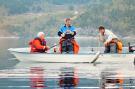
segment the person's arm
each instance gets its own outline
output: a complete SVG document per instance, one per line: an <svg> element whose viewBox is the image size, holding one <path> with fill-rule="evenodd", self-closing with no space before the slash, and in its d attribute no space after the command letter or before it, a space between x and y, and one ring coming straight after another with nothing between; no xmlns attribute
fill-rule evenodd
<svg viewBox="0 0 135 89"><path fill-rule="evenodd" d="M46 47L47 46L43 46L41 45L39 40L35 40L34 42L34 46L38 49L45 49Z"/></svg>
<svg viewBox="0 0 135 89"><path fill-rule="evenodd" d="M67 31L68 34L65 34L65 36L67 39L74 38L75 34L76 36L76 31L68 30Z"/></svg>
<svg viewBox="0 0 135 89"><path fill-rule="evenodd" d="M63 34L60 30L58 33L58 36L62 36L60 35Z"/></svg>
<svg viewBox="0 0 135 89"><path fill-rule="evenodd" d="M100 34L98 36L99 41L104 42L105 42L105 41L104 37Z"/></svg>
<svg viewBox="0 0 135 89"><path fill-rule="evenodd" d="M109 35L106 41L104 42L108 43L111 42L113 38L112 35Z"/></svg>
<svg viewBox="0 0 135 89"><path fill-rule="evenodd" d="M73 31L73 36L75 36L76 35L76 31Z"/></svg>
<svg viewBox="0 0 135 89"><path fill-rule="evenodd" d="M76 31L75 27L73 25L71 29L71 34L73 37L77 34Z"/></svg>
<svg viewBox="0 0 135 89"><path fill-rule="evenodd" d="M58 33L58 36L63 37L65 36L65 33L63 33L63 27L61 27Z"/></svg>
<svg viewBox="0 0 135 89"><path fill-rule="evenodd" d="M109 30L106 30L105 33L107 37L106 41L104 42L108 43L111 42L113 38L118 38L114 33Z"/></svg>

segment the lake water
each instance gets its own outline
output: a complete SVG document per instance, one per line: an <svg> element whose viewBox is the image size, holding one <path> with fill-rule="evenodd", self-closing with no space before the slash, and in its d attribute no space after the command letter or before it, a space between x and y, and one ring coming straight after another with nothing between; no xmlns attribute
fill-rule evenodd
<svg viewBox="0 0 135 89"><path fill-rule="evenodd" d="M0 39L0 89L135 89L135 65L131 64L111 63L111 64L100 63L95 65L86 63L87 64L79 63L30 63L26 63L20 62L6 49L10 48L14 48L27 46L28 40L22 38L18 39L2 38L4 39ZM95 39L89 38L78 38L77 40L79 43L81 47L81 51L86 51L90 52L91 50L91 46L94 50L98 50L98 48L94 48L95 47L103 46ZM56 38L47 38L48 44L49 45L53 45L54 43L58 43L58 39ZM127 41L124 41L124 45L127 46ZM135 40L131 40L132 43ZM123 49L126 51L127 53L127 49Z"/></svg>

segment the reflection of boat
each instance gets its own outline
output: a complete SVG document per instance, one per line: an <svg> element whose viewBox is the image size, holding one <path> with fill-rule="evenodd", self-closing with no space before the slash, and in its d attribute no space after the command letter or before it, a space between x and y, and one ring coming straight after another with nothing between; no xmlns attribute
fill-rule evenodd
<svg viewBox="0 0 135 89"><path fill-rule="evenodd" d="M26 79L26 77L29 81L29 87L35 87L38 89L61 89L58 85L61 79L65 80L68 76L69 82L65 82L61 84L70 84L74 83L69 81L73 79L71 78L79 78L79 82L78 82L77 86L72 86L78 89L105 89L103 88L100 88L98 87L100 83L100 79L106 79L104 80L108 82L102 82L102 80L101 81L103 84L106 83L106 87L111 87L112 84L110 83L114 83L114 79L119 78L117 79L125 78L123 79L130 78L134 79L135 75L134 66L128 63L130 63L131 62L125 63L118 63L118 64L113 62L108 64L108 62L104 63L99 63L95 66L92 65L87 63L35 63L21 62L14 66L15 69L7 70L0 70L0 78L7 79L5 78L12 79ZM110 82L107 80L111 78L111 82ZM62 88L63 89L64 89L65 86L61 86ZM111 88L112 89L119 89L115 87L116 88ZM117 75L117 73L122 73ZM110 88L105 88L106 89L110 89ZM96 81L92 81L95 80L96 78ZM100 86L103 87L105 86ZM56 87L58 88L53 88ZM36 77L36 81L35 79ZM85 83L84 81L85 79ZM67 89L69 89L68 87ZM108 74L105 74L106 73ZM90 81L92 82L89 82Z"/></svg>
<svg viewBox="0 0 135 89"><path fill-rule="evenodd" d="M95 79L100 78L100 73L105 70L110 71L114 70L112 69L119 70L121 70L121 72L123 75L123 77L131 77L135 78L135 72L134 65L131 64L134 64L130 62L132 61L128 61L124 62L108 62L110 63L106 62L103 63L97 62L96 66L90 65L92 64L84 63L33 63L21 62L16 65L15 68L19 69L22 68L28 69L32 67L36 67L39 66L44 68L46 73L46 77L49 78L56 77L54 78L59 78L59 70L61 70L61 68L66 67L72 67L76 69L77 69L78 74L79 78L88 78ZM112 76L110 77L116 77L114 76L110 75ZM114 72L116 71L112 71Z"/></svg>
<svg viewBox="0 0 135 89"><path fill-rule="evenodd" d="M80 53L76 55L72 54L62 54L46 53L47 54L41 53L31 53L29 52L29 48L11 48L9 49L8 49L18 60L23 61L28 61L43 62L91 62L95 57L95 53L87 54L89 53L82 53L82 54ZM133 60L134 54L101 54L103 55L99 57L99 61L100 60L104 61L102 62L107 61L122 61L129 60Z"/></svg>

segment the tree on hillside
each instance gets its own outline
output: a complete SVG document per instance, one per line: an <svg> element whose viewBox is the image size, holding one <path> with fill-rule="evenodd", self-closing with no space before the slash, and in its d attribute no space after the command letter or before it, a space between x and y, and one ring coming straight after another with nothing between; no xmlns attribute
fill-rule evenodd
<svg viewBox="0 0 135 89"><path fill-rule="evenodd" d="M106 28L110 28L111 29L118 34L122 36L128 36L130 33L132 36L134 31L135 33L134 27L135 29L135 18L134 14L135 10L134 4L135 6L135 0L112 0L111 4L110 2L106 3L101 1L99 5L99 3L95 5L88 5L87 9L77 20L78 23L79 21L79 25L83 28L90 27L92 27L88 29L92 30L90 29L92 28L96 28L100 25L104 25ZM107 0L103 0L105 1Z"/></svg>

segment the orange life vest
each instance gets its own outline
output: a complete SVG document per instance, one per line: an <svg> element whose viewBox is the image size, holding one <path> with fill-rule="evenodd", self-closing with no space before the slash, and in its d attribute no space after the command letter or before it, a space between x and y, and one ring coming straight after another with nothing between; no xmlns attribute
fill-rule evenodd
<svg viewBox="0 0 135 89"><path fill-rule="evenodd" d="M46 46L46 41L44 40L39 39L41 38L36 38L32 40L29 42L29 44L31 48L31 52L45 52L46 49L44 49L44 46Z"/></svg>
<svg viewBox="0 0 135 89"><path fill-rule="evenodd" d="M123 45L121 40L117 39L111 39L113 40L109 43L113 43L117 44L117 51L118 53L122 53Z"/></svg>
<svg viewBox="0 0 135 89"><path fill-rule="evenodd" d="M117 44L117 49L118 53L122 53L122 50L123 46L122 41L118 41Z"/></svg>

